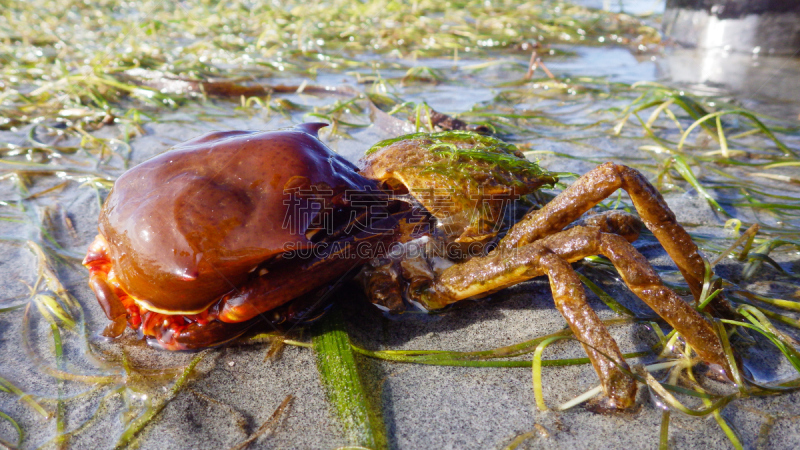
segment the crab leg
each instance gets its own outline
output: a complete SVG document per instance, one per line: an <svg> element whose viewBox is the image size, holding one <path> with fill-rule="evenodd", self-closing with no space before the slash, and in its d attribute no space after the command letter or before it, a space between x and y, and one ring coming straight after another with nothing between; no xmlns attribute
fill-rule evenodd
<svg viewBox="0 0 800 450"><path fill-rule="evenodd" d="M348 236L337 236L335 241L317 249L310 259L299 258L295 261L284 261L263 271L258 277L221 299L219 306L220 310L219 318L224 322L234 323L252 319L258 315L278 307L324 284L348 276L351 270L373 257L373 252L382 247L381 244L394 239L393 233L389 232L399 221L405 219L411 212L406 210L389 214L371 224L374 228L367 228ZM362 245L362 252L356 250L355 245Z"/></svg>
<svg viewBox="0 0 800 450"><path fill-rule="evenodd" d="M127 312L125 307L109 284L107 275L112 262L107 258L107 242L102 235L97 235L95 239L90 245L86 256L83 262L89 269L90 273L89 285L110 322L102 332L103 336L111 338L120 336L124 331L127 325Z"/></svg>
<svg viewBox="0 0 800 450"><path fill-rule="evenodd" d="M224 322L233 323L249 320L263 313L278 307L318 287L318 284L332 282L360 264L362 260L336 255L328 256L299 264L285 264L271 269L268 274L254 279L231 294L224 296L220 302L220 320Z"/></svg>
<svg viewBox="0 0 800 450"><path fill-rule="evenodd" d="M681 334L703 360L729 370L721 342L709 322L689 305L663 284L650 263L622 236L603 232L600 228L579 226L551 235L531 244L504 252L495 252L446 269L437 277L429 303L432 308L439 308L462 299L497 290L546 273L550 278L554 300L575 334L585 343L615 360L621 358L620 350L611 349L609 342L614 342L595 314L575 313L584 307L572 306L572 311L564 305L585 305L585 298L580 282L572 271L573 282L569 280L562 265L593 255L601 254L611 260L627 286L661 317ZM607 396L619 391L613 387L622 373L617 366L603 367L593 349L585 348L602 382ZM609 397L611 401L623 407L625 403L618 398ZM607 366L611 362L602 357Z"/></svg>
<svg viewBox="0 0 800 450"><path fill-rule="evenodd" d="M566 261L573 262L588 256L600 254L610 259L629 288L661 317L681 334L704 361L729 369L720 341L709 322L671 290L664 286L657 274L647 260L624 238L614 234L602 232L599 228L579 226L550 236L531 244L504 252L491 253L485 257L474 258L462 264L448 268L439 275L435 289L445 304L505 287L546 273L549 269L543 266L540 254L543 248L551 251Z"/></svg>
<svg viewBox="0 0 800 450"><path fill-rule="evenodd" d="M530 243L561 230L598 203L621 188L627 192L646 227L654 234L682 273L696 300L701 296L705 268L703 260L696 246L686 231L677 223L676 218L660 194L641 173L629 167L608 162L598 167L584 175L541 209L529 214L512 228L495 251L503 251Z"/></svg>
<svg viewBox="0 0 800 450"><path fill-rule="evenodd" d="M568 262L542 246L535 246L532 250L532 263L541 267L548 275L556 306L567 321L570 328L582 344L600 380L610 408L615 409L626 409L634 404L637 387L635 380L625 374L620 368L629 369L616 343L593 309L587 303L585 293L580 280Z"/></svg>

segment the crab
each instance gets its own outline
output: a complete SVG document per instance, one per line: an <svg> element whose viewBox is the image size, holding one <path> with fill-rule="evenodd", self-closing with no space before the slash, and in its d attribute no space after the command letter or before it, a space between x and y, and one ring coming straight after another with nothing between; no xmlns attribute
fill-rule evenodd
<svg viewBox="0 0 800 450"><path fill-rule="evenodd" d="M639 235L639 219L618 210L584 216L595 205L621 188L628 192L643 224L654 234L681 271L696 299L701 296L705 267L697 248L658 192L639 171L609 162L591 170L541 208L534 208L505 231L502 226L510 201L556 183L557 177L527 159L513 146L494 138L464 131L409 135L376 144L356 167L318 141L317 131L326 124L311 123L272 132L234 131L214 132L186 142L124 173L116 182L100 213L98 234L83 260L90 273L89 284L110 322L103 333L109 337L120 336L129 325L154 345L171 350L192 350L229 342L264 317L273 323L300 321L318 309L318 299L355 274L371 303L388 312L402 312L409 307L436 310L462 300L480 297L537 276L548 275L556 306L586 350L603 387L605 407L624 410L634 404L637 385L614 339L588 304L579 278L569 264L591 255L603 255L612 262L629 288L686 339L702 360L725 371L731 370L720 340L709 321L663 284L648 262L631 244Z"/></svg>

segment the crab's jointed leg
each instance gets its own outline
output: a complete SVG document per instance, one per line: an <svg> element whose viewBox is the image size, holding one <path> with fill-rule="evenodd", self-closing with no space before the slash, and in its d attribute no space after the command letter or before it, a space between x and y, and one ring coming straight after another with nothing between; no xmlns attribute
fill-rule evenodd
<svg viewBox="0 0 800 450"><path fill-rule="evenodd" d="M701 296L705 270L703 259L691 238L678 222L661 195L640 172L627 166L610 163L606 163L585 174L541 209L528 215L514 226L500 243L498 251L521 246L530 243L561 230L597 204L611 195L619 189L624 189L629 195L638 213L645 225L656 237L684 276L696 300Z"/></svg>
<svg viewBox="0 0 800 450"><path fill-rule="evenodd" d="M121 336L127 326L126 309L109 283L107 277L112 262L107 258L107 241L99 234L90 245L86 256L83 262L89 269L90 273L89 285L110 322L101 334L109 338Z"/></svg>
<svg viewBox="0 0 800 450"><path fill-rule="evenodd" d="M629 242L636 239L637 233L629 230L626 221L612 215L603 215L588 226L577 226L565 231L561 231L593 206L621 187L628 192L644 223L659 240L680 269L697 299L701 294L705 266L697 248L656 189L636 170L623 166L607 163L586 174L540 210L530 213L512 228L496 249L483 257L477 257L443 270L436 278L426 299L432 308L439 308L451 303L497 290L543 274L549 275L556 305L577 337L581 340L599 376L612 407L623 408L633 405L636 388L634 381L621 370L627 367L619 350L603 324L586 303L584 289L568 263L593 255L603 255L612 262L629 288L661 317L681 334L704 361L730 370L719 338L709 322L692 307L664 285L651 265Z"/></svg>
<svg viewBox="0 0 800 450"><path fill-rule="evenodd" d="M620 368L629 369L615 341L592 308L587 303L585 293L579 278L568 262L543 246L535 246L531 250L532 262L548 274L555 304L568 323L570 328L582 343L596 372L599 376L610 408L626 409L633 405L637 388L634 380L626 375Z"/></svg>
<svg viewBox="0 0 800 450"><path fill-rule="evenodd" d="M499 252L473 259L445 270L438 276L432 291L432 302L450 303L489 291L493 291L544 274L550 277L555 302L577 337L583 342L610 400L620 407L632 406L634 389L619 389L619 378L626 378L618 366L608 361L607 356L625 368L621 354L602 323L586 304L584 292L579 280L567 263L593 255L603 255L610 259L630 289L668 323L680 333L706 362L727 368L727 362L720 341L710 324L686 302L665 286L645 258L623 237L592 227L575 227L505 253ZM433 307L443 307L443 303L436 303ZM626 391L627 398L618 397Z"/></svg>

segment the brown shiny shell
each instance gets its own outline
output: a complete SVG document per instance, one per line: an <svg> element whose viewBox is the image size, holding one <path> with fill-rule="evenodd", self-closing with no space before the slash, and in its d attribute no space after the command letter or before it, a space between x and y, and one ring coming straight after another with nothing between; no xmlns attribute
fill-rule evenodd
<svg viewBox="0 0 800 450"><path fill-rule="evenodd" d="M259 263L284 253L287 243L299 248L312 245L305 233L315 217L286 189L315 187L335 193L375 185L356 173L353 165L330 150L316 138L316 131L325 124L304 124L293 129L266 132L250 131L213 132L178 145L167 152L149 160L123 174L116 182L103 207L99 221L100 232L109 243L109 255L115 270L129 294L153 310L172 314L201 312L224 294L236 289Z"/></svg>

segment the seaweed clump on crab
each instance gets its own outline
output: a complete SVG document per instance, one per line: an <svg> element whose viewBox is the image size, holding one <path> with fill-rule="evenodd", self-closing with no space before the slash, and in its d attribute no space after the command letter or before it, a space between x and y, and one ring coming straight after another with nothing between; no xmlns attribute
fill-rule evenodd
<svg viewBox="0 0 800 450"><path fill-rule="evenodd" d="M372 303L389 312L402 312L410 305L433 311L465 299L477 298L540 275L549 277L555 304L586 351L603 385L605 407L622 410L635 404L636 382L614 339L587 302L581 282L569 263L597 254L610 259L630 289L683 336L703 361L731 373L720 339L708 319L664 285L646 259L632 246L642 222L657 238L681 271L696 299L701 296L705 267L697 248L656 189L637 170L608 162L590 171L541 208L531 210L497 239L509 201L555 183L556 177L525 158L514 146L488 136L462 131L409 135L377 143L355 166L326 147L316 136L323 124L304 124L291 129L265 132L237 131L211 133L187 142L128 171L117 180L101 211L98 234L83 263L90 269L90 285L111 322L105 334L119 337L127 326L137 330L152 343L168 349L196 349L228 342L265 317L273 323L299 321L315 310L320 296L362 266L358 279ZM619 189L627 190L640 218L616 211L584 216L587 211ZM726 311L725 301L717 296L713 308Z"/></svg>

